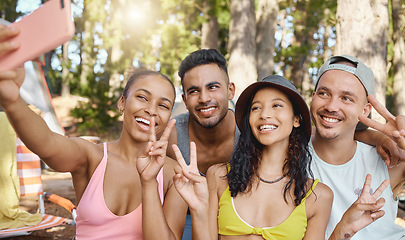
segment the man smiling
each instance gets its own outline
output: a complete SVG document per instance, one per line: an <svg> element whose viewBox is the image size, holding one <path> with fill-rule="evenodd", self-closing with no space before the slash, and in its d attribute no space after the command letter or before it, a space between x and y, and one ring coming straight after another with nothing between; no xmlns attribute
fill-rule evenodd
<svg viewBox="0 0 405 240"><path fill-rule="evenodd" d="M169 138L169 146L173 144L177 144L187 164L190 164L190 142L195 142L197 147L198 163L198 168L204 176L208 168L213 165L219 163L226 163L230 161L232 154L234 145L238 138L240 133L236 126L234 112L228 108L228 101L234 97L235 89L235 85L229 80L225 58L221 53L214 49L202 49L191 53L183 60L180 66L179 73L183 90L182 96L188 112L175 117L176 124ZM190 215L187 215L186 224L183 236L183 240L191 240L191 220ZM171 147L167 148L167 156L176 159L174 152Z"/></svg>
<svg viewBox="0 0 405 240"><path fill-rule="evenodd" d="M331 214L326 233L328 239L337 224L345 225L345 239L404 239L405 229L394 223L398 208L398 203L393 199L396 195L404 182L405 165L401 164L394 168L388 168L377 154L375 147L370 146L354 140L355 130L360 118L367 118L372 108L367 96L374 93L374 76L371 69L352 56L345 55L332 57L320 68L310 108L313 122L316 128L311 145L313 159L311 167L315 177L332 189L334 193L334 200ZM359 217L364 217L364 226L369 225L363 229L355 224L341 220L344 213L358 198L364 183L367 173L372 176L371 191L376 191L377 187L386 179L390 180L390 187L386 188L381 195L385 200L385 204L383 208L385 215L374 223L373 211L366 211ZM372 204L374 202L372 198L368 203Z"/></svg>

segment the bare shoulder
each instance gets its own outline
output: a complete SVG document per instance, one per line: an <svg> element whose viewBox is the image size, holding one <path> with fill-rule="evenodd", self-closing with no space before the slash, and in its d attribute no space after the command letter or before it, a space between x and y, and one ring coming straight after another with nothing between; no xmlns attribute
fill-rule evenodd
<svg viewBox="0 0 405 240"><path fill-rule="evenodd" d="M313 191L311 195L308 198L309 202L318 204L322 202L327 204L331 204L333 201L333 191L326 185L320 182L318 182L314 189L311 191Z"/></svg>
<svg viewBox="0 0 405 240"><path fill-rule="evenodd" d="M228 171L227 169L227 165L222 163L223 164L216 164L211 166L207 171L207 181L210 192L215 190L217 192L218 196L221 196L223 192L224 192L228 185L227 177L226 176Z"/></svg>
<svg viewBox="0 0 405 240"><path fill-rule="evenodd" d="M215 164L208 168L207 173L207 178L224 178L226 175L228 171L227 169L227 165L222 163L218 164Z"/></svg>

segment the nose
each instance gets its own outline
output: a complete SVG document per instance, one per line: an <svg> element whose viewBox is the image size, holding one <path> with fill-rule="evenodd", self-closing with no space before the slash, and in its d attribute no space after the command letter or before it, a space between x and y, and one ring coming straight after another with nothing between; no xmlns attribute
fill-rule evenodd
<svg viewBox="0 0 405 240"><path fill-rule="evenodd" d="M264 120L268 118L271 118L273 116L273 112L271 108L265 107L263 107L261 112L260 113L260 118Z"/></svg>
<svg viewBox="0 0 405 240"><path fill-rule="evenodd" d="M145 112L149 114L151 116L156 116L157 114L157 104L155 104L151 102L150 102L146 108L145 107Z"/></svg>
<svg viewBox="0 0 405 240"><path fill-rule="evenodd" d="M211 101L211 97L209 92L207 90L203 89L204 90L201 90L199 97L199 101L202 103L210 102Z"/></svg>
<svg viewBox="0 0 405 240"><path fill-rule="evenodd" d="M338 99L337 99L333 97L331 98L329 98L326 103L324 107L324 108L330 112L337 112L339 109L339 104Z"/></svg>

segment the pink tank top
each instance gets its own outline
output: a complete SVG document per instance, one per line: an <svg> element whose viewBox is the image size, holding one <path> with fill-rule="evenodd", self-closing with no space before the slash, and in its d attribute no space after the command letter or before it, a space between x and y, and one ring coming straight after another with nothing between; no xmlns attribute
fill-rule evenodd
<svg viewBox="0 0 405 240"><path fill-rule="evenodd" d="M108 157L107 150L107 143L104 143L104 156L94 172L85 190L77 208L76 229L76 240L101 239L139 240L143 240L142 227L142 203L133 211L123 216L118 216L111 212L105 203L103 191L103 185L106 166ZM163 204L163 174L161 169L157 177L159 185L158 189L161 200Z"/></svg>

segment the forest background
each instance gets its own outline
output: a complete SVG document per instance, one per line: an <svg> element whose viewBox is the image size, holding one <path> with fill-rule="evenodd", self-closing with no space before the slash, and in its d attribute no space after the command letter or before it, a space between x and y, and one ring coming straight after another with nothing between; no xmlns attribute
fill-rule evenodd
<svg viewBox="0 0 405 240"><path fill-rule="evenodd" d="M349 54L358 58L373 69L376 82L376 98L394 114L405 114L405 0L233 0L72 0L72 13L77 31L71 41L45 55L43 68L52 95L65 97L78 96L82 99L70 114L74 117L80 134L91 132L107 132L118 125L119 113L115 104L130 72L146 69L158 71L169 76L176 86L180 86L180 80L177 73L181 60L191 52L203 48L216 48L228 59L228 69L230 78L237 86L236 98L246 86L271 74L279 74L294 82L309 103L314 86L313 82L322 63L332 55ZM29 13L21 10L23 5L38 6L45 0L0 0L0 17L12 22ZM372 116L378 119L378 113Z"/></svg>

